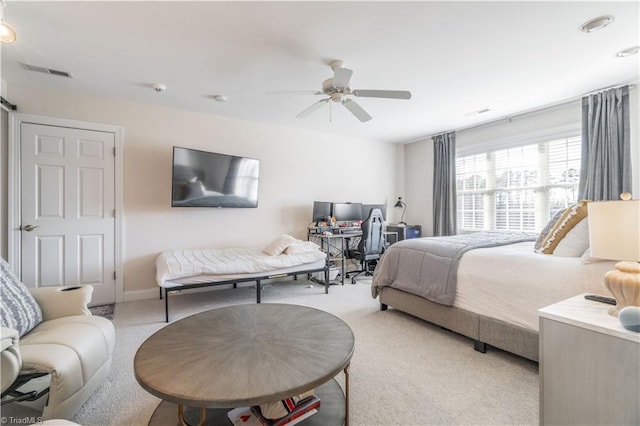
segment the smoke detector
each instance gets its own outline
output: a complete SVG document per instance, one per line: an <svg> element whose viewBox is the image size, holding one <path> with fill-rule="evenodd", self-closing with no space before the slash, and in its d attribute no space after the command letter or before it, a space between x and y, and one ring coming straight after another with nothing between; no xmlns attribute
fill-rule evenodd
<svg viewBox="0 0 640 426"><path fill-rule="evenodd" d="M167 89L168 88L164 85L159 83L155 83L151 85L151 86L154 91L158 93L164 93Z"/></svg>

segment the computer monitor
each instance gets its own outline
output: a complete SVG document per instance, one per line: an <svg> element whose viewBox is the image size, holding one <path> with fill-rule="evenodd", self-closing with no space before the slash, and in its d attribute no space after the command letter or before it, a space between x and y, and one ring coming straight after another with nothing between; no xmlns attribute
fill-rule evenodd
<svg viewBox="0 0 640 426"><path fill-rule="evenodd" d="M386 204L363 204L362 207L362 220L366 220L369 216L371 210L374 209L380 209L382 213L383 217L383 221L386 221Z"/></svg>
<svg viewBox="0 0 640 426"><path fill-rule="evenodd" d="M333 215L337 222L353 222L362 220L362 203L333 203Z"/></svg>
<svg viewBox="0 0 640 426"><path fill-rule="evenodd" d="M312 222L318 222L329 221L332 214L332 202L314 201Z"/></svg>

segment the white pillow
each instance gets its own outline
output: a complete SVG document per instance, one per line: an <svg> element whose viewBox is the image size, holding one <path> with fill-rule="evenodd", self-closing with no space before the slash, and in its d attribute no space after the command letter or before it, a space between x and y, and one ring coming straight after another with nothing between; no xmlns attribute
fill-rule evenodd
<svg viewBox="0 0 640 426"><path fill-rule="evenodd" d="M588 217L585 217L572 228L558 244L553 252L553 255L565 257L581 257L589 247Z"/></svg>
<svg viewBox="0 0 640 426"><path fill-rule="evenodd" d="M263 252L268 255L273 256L278 255L282 253L292 244L300 240L298 240L291 236L286 234L283 234L274 240L263 249Z"/></svg>
<svg viewBox="0 0 640 426"><path fill-rule="evenodd" d="M284 253L287 255L292 255L305 253L314 252L319 250L319 246L313 242L309 241L296 241L287 247Z"/></svg>

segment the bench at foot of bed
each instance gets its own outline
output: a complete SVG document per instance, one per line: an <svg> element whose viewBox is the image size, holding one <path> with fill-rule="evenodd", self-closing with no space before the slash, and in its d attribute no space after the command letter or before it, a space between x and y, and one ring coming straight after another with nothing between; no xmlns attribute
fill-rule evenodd
<svg viewBox="0 0 640 426"><path fill-rule="evenodd" d="M325 294L328 294L330 284L329 277L329 271L326 266L320 269L316 269L275 274L258 277L236 278L232 280L217 281L186 284L177 284L168 282L166 285L160 287L160 299L163 299L163 292L164 290L165 310L165 322L169 323L169 301L168 294L171 292L186 290L223 285L233 285L233 288L237 288L237 283L250 282L256 282L256 303L261 303L262 280L271 280L293 276L296 281L298 275L304 275L311 276L311 274L323 272L325 280L323 284L325 288Z"/></svg>

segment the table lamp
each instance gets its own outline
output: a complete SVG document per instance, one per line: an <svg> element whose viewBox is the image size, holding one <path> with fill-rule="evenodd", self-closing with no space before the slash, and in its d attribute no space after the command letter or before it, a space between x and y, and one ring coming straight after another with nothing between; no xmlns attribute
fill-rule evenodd
<svg viewBox="0 0 640 426"><path fill-rule="evenodd" d="M596 258L617 260L616 269L606 273L604 279L605 285L615 298L617 305L609 310L610 315L617 317L620 310L627 306L640 306L640 200L630 200L631 194L625 193L621 195L622 201L589 202L588 209L589 237L591 256Z"/></svg>
<svg viewBox="0 0 640 426"><path fill-rule="evenodd" d="M401 220L398 224L402 224L406 225L406 223L404 221L404 216L406 209L406 204L403 200L402 202L402 197L398 197L398 201L395 203L394 208L403 208L402 217L401 215Z"/></svg>

